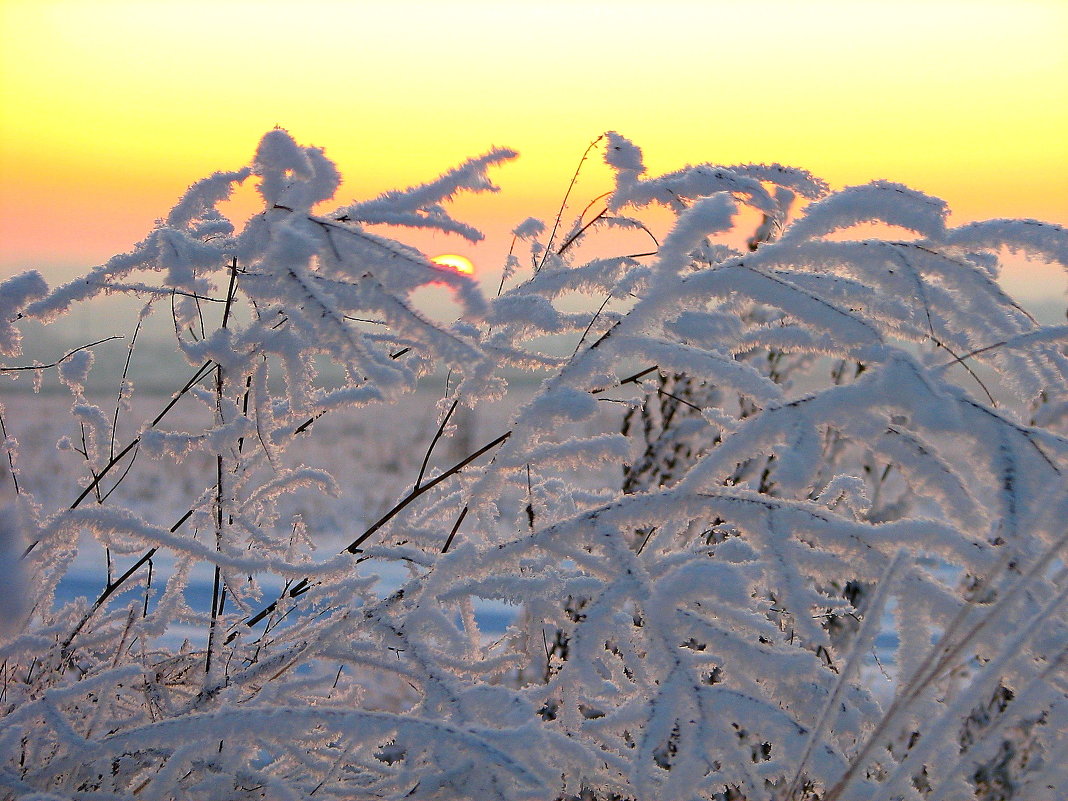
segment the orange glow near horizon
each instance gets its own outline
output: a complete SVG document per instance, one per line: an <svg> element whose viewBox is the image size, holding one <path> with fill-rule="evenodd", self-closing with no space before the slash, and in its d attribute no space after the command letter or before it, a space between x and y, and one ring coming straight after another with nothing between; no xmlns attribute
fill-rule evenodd
<svg viewBox="0 0 1068 801"><path fill-rule="evenodd" d="M494 145L514 147L522 158L492 171L502 194L459 197L453 214L483 229L487 239L470 251L485 281L500 275L515 224L532 215L551 222L583 149L605 129L617 130L642 147L652 174L694 163L778 162L804 167L838 187L886 177L948 200L956 223L991 217L1032 217L1068 225L1068 5L1062 2L965 0L697 2L616 0L611 4L564 0L369 4L324 0L312 14L280 0L158 0L0 0L0 239L0 276L40 267L50 282L70 277L141 240L190 183L213 172L247 164L262 133L281 124L301 143L323 146L345 177L337 204L426 181ZM572 194L573 214L610 186L610 173L594 154ZM458 245L453 237L416 230L405 240L427 252L447 252Z"/></svg>

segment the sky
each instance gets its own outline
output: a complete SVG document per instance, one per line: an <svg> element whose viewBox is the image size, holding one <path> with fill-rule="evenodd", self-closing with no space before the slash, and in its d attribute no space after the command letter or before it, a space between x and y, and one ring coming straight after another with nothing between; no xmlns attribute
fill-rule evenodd
<svg viewBox="0 0 1068 801"><path fill-rule="evenodd" d="M283 126L302 144L322 146L344 175L338 205L430 179L449 167L496 145L517 149L521 158L494 171L501 194L461 200L456 212L487 234L478 247L446 235L406 237L430 255L455 251L472 259L486 285L495 285L515 225L530 216L552 219L583 150L604 130L617 130L642 147L652 173L696 163L780 162L808 169L838 187L885 177L944 198L956 223L993 217L1029 217L1068 225L1068 2L962 0L695 2L345 2L324 0L305 6L285 1L0 0L0 276L39 268L50 282L68 279L140 241L190 183L213 172L247 164L263 132ZM1066 281L1060 269L1014 262L1005 279L1018 296L1063 299ZM608 171L591 157L574 192L574 211L610 187ZM255 209L250 185L231 207L247 214Z"/></svg>

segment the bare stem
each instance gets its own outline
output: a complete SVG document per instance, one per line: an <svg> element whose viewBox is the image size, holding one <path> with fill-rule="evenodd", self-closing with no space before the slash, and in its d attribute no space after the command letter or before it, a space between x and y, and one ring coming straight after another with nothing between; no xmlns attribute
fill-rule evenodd
<svg viewBox="0 0 1068 801"><path fill-rule="evenodd" d="M577 166L565 193L548 239L542 260L534 268L534 274L538 273L544 264L545 259L551 251L552 245L566 208L570 195L576 184L581 170L594 147L604 138L604 133L590 143L584 152Z"/></svg>
<svg viewBox="0 0 1068 801"><path fill-rule="evenodd" d="M441 437L447 424L458 404L460 398L456 398L440 424L430 444L422 462L418 476L413 489L418 489L423 479L430 458L434 448Z"/></svg>
<svg viewBox="0 0 1068 801"><path fill-rule="evenodd" d="M88 343L70 351L60 358L48 364L18 366L14 367L0 367L0 373L40 370L52 368L57 366L75 354L81 351L109 341L123 338L119 336L110 336L103 339Z"/></svg>

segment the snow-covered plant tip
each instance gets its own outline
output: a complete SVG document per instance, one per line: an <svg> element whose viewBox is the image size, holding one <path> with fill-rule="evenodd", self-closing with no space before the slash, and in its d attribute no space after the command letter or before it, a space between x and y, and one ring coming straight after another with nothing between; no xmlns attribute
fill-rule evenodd
<svg viewBox="0 0 1068 801"><path fill-rule="evenodd" d="M600 214L515 229L531 260L511 256L496 296L370 228L383 223L480 236L443 207L457 192L494 190L486 171L516 154L497 149L423 185L319 213L341 180L326 156L276 129L264 136L251 166L200 180L134 250L55 290L32 272L0 284L0 343L9 377L20 374L20 320L49 320L100 294L128 293L173 322L177 347L191 366L168 403L124 437L132 383L124 381L114 410L87 397L86 378L102 345L62 357L58 376L72 395L73 436L61 443L80 465L62 507L35 500L11 424L4 431L12 501L4 517L4 621L0 647L0 796L45 799L634 799L656 801L1055 799L1068 795L1068 572L1065 567L1068 511L1068 326L1040 325L996 283L1003 248L1068 265L1068 231L1032 220L994 220L950 228L942 201L885 180L834 192L806 171L776 165L696 166L652 178L637 147L613 132L598 140L616 180ZM445 392L421 468L365 519L349 519L341 553L313 553L314 523L283 513L293 492L348 493L376 477L301 467L300 455L328 417L369 406L386 426L406 425L392 406L429 374ZM203 479L175 520L120 501L114 488L132 476L200 458ZM501 430L439 456L464 438L459 410L508 397L508 379L524 372L541 377ZM675 217L645 254L579 260L579 243L607 228L652 238L641 212L656 203ZM412 292L442 282L453 290L463 316L448 326L420 314ZM218 207L242 181L257 181L264 208L238 230ZM107 572L80 594L63 593L71 570L93 550L106 555ZM179 402L204 409L201 431L167 427ZM497 631L486 631L484 609L511 610ZM190 577L208 568L210 593L196 595ZM316 370L332 361L343 378L324 382Z"/></svg>

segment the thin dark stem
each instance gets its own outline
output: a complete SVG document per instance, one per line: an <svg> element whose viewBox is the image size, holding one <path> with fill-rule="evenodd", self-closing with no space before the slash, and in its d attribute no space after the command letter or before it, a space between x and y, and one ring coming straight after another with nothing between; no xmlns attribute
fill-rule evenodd
<svg viewBox="0 0 1068 801"><path fill-rule="evenodd" d="M608 210L606 207L586 223L567 239L560 247L557 252L557 255L561 255L575 243L586 231L600 220L604 218Z"/></svg>
<svg viewBox="0 0 1068 801"><path fill-rule="evenodd" d="M607 304L610 302L612 296L609 294L604 300L591 320L577 344L573 352L572 356L578 353L579 349Z"/></svg>
<svg viewBox="0 0 1068 801"><path fill-rule="evenodd" d="M325 411L314 415L303 423L294 431L294 435L300 434L307 430L318 419L326 413ZM391 359L397 359L411 351L411 347L406 347L389 355Z"/></svg>
<svg viewBox="0 0 1068 801"><path fill-rule="evenodd" d="M654 365L622 379L618 382L618 386L623 386L632 383L637 383L643 377L659 370L658 365ZM590 394L599 394L615 387L606 387L592 390Z"/></svg>
<svg viewBox="0 0 1068 801"><path fill-rule="evenodd" d="M237 276L238 274L236 257L233 257L230 267L230 278L222 322L221 327L225 330L228 326L228 321L233 305L236 293Z"/></svg>
<svg viewBox="0 0 1068 801"><path fill-rule="evenodd" d="M512 432L508 431L470 454L441 474L411 491L373 524L346 547L343 551L354 555L362 552L360 546L411 503L436 486L459 472L465 467L493 448L506 441ZM252 627L273 611L277 606L277 600L246 621L247 626ZM311 586L309 579L302 579L289 590L288 595L295 598L305 593ZM458 526L454 528L453 535Z"/></svg>
<svg viewBox="0 0 1068 801"><path fill-rule="evenodd" d="M224 610L226 591L220 566L216 564L214 570L214 576L210 623L205 664L205 674L210 674L219 618ZM221 552L225 535L225 519L224 458L221 452L216 455L217 476L216 487L216 551ZM227 329L237 289L237 260L235 256L230 265L230 279L221 326L223 330ZM223 367L220 363L216 369L216 423L223 424L223 403L226 383L226 376ZM246 386L244 404L247 412L249 382Z"/></svg>
<svg viewBox="0 0 1068 801"><path fill-rule="evenodd" d="M414 486L414 490L418 490L421 484L432 453L437 443L441 437L447 424L458 404L460 398L456 398L441 422L429 446L423 459L417 479Z"/></svg>
<svg viewBox="0 0 1068 801"><path fill-rule="evenodd" d="M590 350L593 350L600 346L612 334L619 324L619 321L610 327L590 346Z"/></svg>
<svg viewBox="0 0 1068 801"><path fill-rule="evenodd" d="M139 317L129 345L118 389L109 446L109 458L114 458L115 450L115 441L122 398L123 391L128 375L137 338L142 326L143 318Z"/></svg>
<svg viewBox="0 0 1068 801"><path fill-rule="evenodd" d="M359 230L354 229L342 224L338 221L326 219L310 215L305 215L308 220L324 229L326 233L325 238L340 262L342 259L329 235L333 231L338 231L350 235L387 252L391 257L398 258L421 267L430 267L430 263L423 259L413 257L405 252L394 249L384 242ZM295 211L291 208L276 204L273 208L291 212Z"/></svg>
<svg viewBox="0 0 1068 801"><path fill-rule="evenodd" d="M189 380L178 393L174 394L169 402L151 422L150 427L155 427L184 395L188 393L191 389L211 372L213 362L210 360L204 363Z"/></svg>
<svg viewBox="0 0 1068 801"><path fill-rule="evenodd" d="M245 390L243 394L242 407L242 415L247 418L248 414L253 376L251 374L246 377L245 386ZM239 454L243 451L244 436L238 438L238 445L237 450ZM260 433L259 424L257 418L257 432L262 444L262 434Z"/></svg>
<svg viewBox="0 0 1068 801"><path fill-rule="evenodd" d="M954 357L954 361L962 366L967 371L980 387L993 407L997 408L998 404L989 390L984 383L970 366L950 348L931 334L931 340L936 346L941 348Z"/></svg>
<svg viewBox="0 0 1068 801"><path fill-rule="evenodd" d="M700 407L692 403L661 388L657 388L656 390L659 395L668 397L698 412L703 412L704 410Z"/></svg>
<svg viewBox="0 0 1068 801"><path fill-rule="evenodd" d="M1003 340L976 349L960 355L955 356L953 360L941 366L940 369L944 369L951 366L956 363L963 363L963 361L984 353L1009 345L1012 340Z"/></svg>
<svg viewBox="0 0 1068 801"><path fill-rule="evenodd" d="M112 469L133 449L139 445L141 439L139 435L129 443L103 467L91 484L87 486L71 505L71 509L77 508L88 495L95 490L97 486L107 473ZM199 369L180 391L173 396L171 400L150 424L150 428L154 428L173 407L181 397L188 393L191 388L208 374L213 363L209 360Z"/></svg>
<svg viewBox="0 0 1068 801"><path fill-rule="evenodd" d="M525 509L528 519L529 528L533 532L535 528L535 512L533 507L532 488L530 464L526 463L526 473L528 496L528 502Z"/></svg>
<svg viewBox="0 0 1068 801"><path fill-rule="evenodd" d="M0 367L0 373L26 371L54 368L75 354L81 351L109 341L123 338L120 336L110 336L103 339L92 342L81 346L70 351L56 361L48 364L8 367Z"/></svg>
<svg viewBox="0 0 1068 801"><path fill-rule="evenodd" d="M963 362L963 360L971 358L981 354L1004 346L1008 344L1008 340L1003 340L998 342L976 349L964 354L957 356L951 361L940 367L944 369L954 364Z"/></svg>
<svg viewBox="0 0 1068 801"><path fill-rule="evenodd" d="M639 547L636 552L637 556L641 554L655 532L657 531L658 527L653 525L649 530L640 546Z"/></svg>
<svg viewBox="0 0 1068 801"><path fill-rule="evenodd" d="M150 558L148 561L148 573L146 582L143 612L143 617L147 617L150 593L152 584L153 572L153 563Z"/></svg>
<svg viewBox="0 0 1068 801"><path fill-rule="evenodd" d="M201 331L200 336L200 340L206 339L206 326L202 307L199 299L195 299L194 301L196 308ZM188 328L195 342L197 340L196 335L191 326Z"/></svg>
<svg viewBox="0 0 1068 801"><path fill-rule="evenodd" d="M413 490L396 504L362 534L344 549L349 553L354 554L361 552L360 546L408 505L434 487L459 472L465 467L490 450L501 444L511 436L512 431L507 431L458 462L450 468L426 483Z"/></svg>
<svg viewBox="0 0 1068 801"><path fill-rule="evenodd" d="M515 246L518 238L513 234L507 258L509 262L513 256ZM506 275L506 271L502 271L500 283L496 295L499 299L502 293Z"/></svg>
<svg viewBox="0 0 1068 801"><path fill-rule="evenodd" d="M323 416L327 412L323 411L314 415L299 426L294 431L294 436L303 433L314 424L316 420Z"/></svg>
<svg viewBox="0 0 1068 801"><path fill-rule="evenodd" d="M17 473L12 455L10 449L5 449L6 454L11 476L16 494L17 495L21 494L21 490L18 481ZM5 442L9 439L2 413L0 413L0 434L2 434Z"/></svg>
<svg viewBox="0 0 1068 801"><path fill-rule="evenodd" d="M104 289L114 294L122 292L139 295L151 295L156 299L164 297L172 297L176 296L187 297L199 302L220 303L225 303L225 298L215 298L197 293L165 286L154 286L149 284L116 282L108 280L101 282L86 281L84 285Z"/></svg>
<svg viewBox="0 0 1068 801"><path fill-rule="evenodd" d="M210 372L213 363L210 359L202 365L179 391L173 395L170 401L157 415L148 427L153 428L163 419L182 397L186 394ZM78 507L95 488L108 472L112 469L133 449L139 445L141 437L137 436L116 455L110 459L91 484L85 488L70 506L72 510ZM25 556L37 545L36 541L27 550Z"/></svg>
<svg viewBox="0 0 1068 801"><path fill-rule="evenodd" d="M89 448L87 442L85 434L85 424L80 422L80 429L82 448L80 452L84 457L90 474L94 478L95 495L98 504L102 503L102 499L99 487L99 478L94 469L88 452Z"/></svg>
<svg viewBox="0 0 1068 801"><path fill-rule="evenodd" d="M559 227L571 193L575 186L582 168L593 148L604 138L604 133L590 143L584 152L577 166L562 200L560 207L555 219L541 262L535 265L534 274L538 273L544 264L545 259L551 251L553 241Z"/></svg>
<svg viewBox="0 0 1068 801"><path fill-rule="evenodd" d="M884 243L904 266L909 271L917 290L917 295L922 303L927 323L929 337L936 346L944 349L959 362L979 385L993 406L997 408L997 403L985 385L971 368L949 347L939 339L935 332L933 319L931 314L924 283L910 260L901 251L905 248L905 243ZM919 250L929 255L942 256L934 251L920 246L914 246ZM1021 308L1013 304L1015 308L1024 313L1035 323L1034 319Z"/></svg>
<svg viewBox="0 0 1068 801"><path fill-rule="evenodd" d="M466 504L461 511L450 532L442 548L441 553L443 554L447 553L462 523L469 511L469 508Z"/></svg>
<svg viewBox="0 0 1068 801"><path fill-rule="evenodd" d="M205 662L205 673L210 674L215 637L218 623L218 618L222 611L225 589L221 587L221 568L217 563L214 567L213 588L211 610L211 616ZM223 459L220 453L217 457L216 519L216 548L217 552L221 550L223 538L223 519L224 515L223 492Z"/></svg>
<svg viewBox="0 0 1068 801"><path fill-rule="evenodd" d="M609 208L605 207L594 217L568 238L557 251L557 255L561 255L583 236L586 231L602 219L610 219L606 216ZM652 240L659 250L659 241L646 226L638 221L634 221ZM595 202L611 194L612 193L604 193L590 202L580 216L580 220ZM642 256L657 255L657 251L647 253L631 254L625 258L636 258Z"/></svg>

